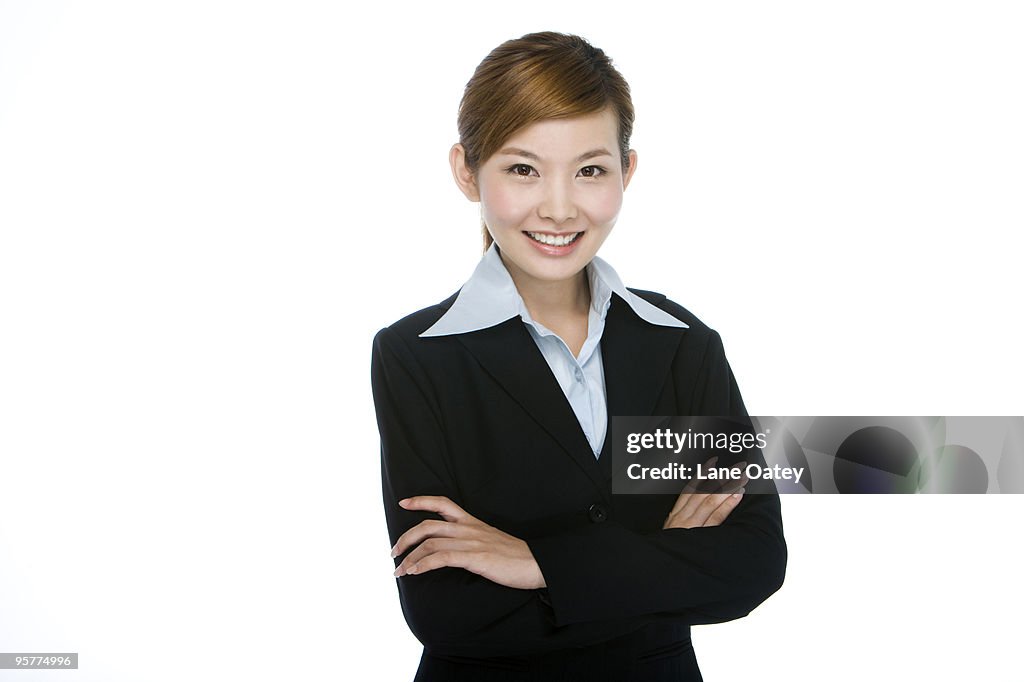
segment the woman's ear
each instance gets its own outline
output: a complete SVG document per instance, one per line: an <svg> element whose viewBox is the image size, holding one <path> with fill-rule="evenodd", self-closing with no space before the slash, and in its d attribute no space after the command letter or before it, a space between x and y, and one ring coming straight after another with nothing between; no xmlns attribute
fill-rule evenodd
<svg viewBox="0 0 1024 682"><path fill-rule="evenodd" d="M449 158L453 176L462 193L471 201L477 202L481 200L475 174L467 167L465 150L461 143L455 143L450 151Z"/></svg>
<svg viewBox="0 0 1024 682"><path fill-rule="evenodd" d="M623 176L623 190L625 190L629 183L633 174L636 170L638 158L635 150L630 149L628 153L628 158L629 164Z"/></svg>

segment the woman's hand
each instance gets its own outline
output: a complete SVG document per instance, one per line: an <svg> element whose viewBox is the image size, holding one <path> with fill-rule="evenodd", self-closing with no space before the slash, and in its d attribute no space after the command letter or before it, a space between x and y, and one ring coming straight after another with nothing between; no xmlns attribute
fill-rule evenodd
<svg viewBox="0 0 1024 682"><path fill-rule="evenodd" d="M444 520L425 520L407 531L400 537L392 550L393 558L416 546L404 559L397 568L394 575L419 574L446 566L463 568L499 584L518 589L535 589L547 587L543 575L526 542L478 520L445 496L416 496L399 501L399 505L406 510L433 511L441 515Z"/></svg>
<svg viewBox="0 0 1024 682"><path fill-rule="evenodd" d="M663 529L672 528L690 528L714 526L720 525L736 507L742 499L744 490L741 486L745 485L747 481L745 473L741 480L737 481L726 479L719 488L719 490L727 489L727 492L705 493L696 493L696 482L691 480L679 495L673 508L663 524ZM714 456L704 464L709 469L718 458ZM739 463L738 467L742 468L745 463Z"/></svg>

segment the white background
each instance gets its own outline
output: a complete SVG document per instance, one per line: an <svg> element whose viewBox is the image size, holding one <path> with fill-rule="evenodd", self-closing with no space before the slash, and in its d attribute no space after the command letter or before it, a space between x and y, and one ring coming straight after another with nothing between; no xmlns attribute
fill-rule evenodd
<svg viewBox="0 0 1024 682"><path fill-rule="evenodd" d="M720 331L751 414L1023 415L1018 235L1024 225L1024 53L1022 9L1010 2L747 2L655 3L382 3L352 11L339 2L0 2L0 652L78 651L81 670L56 673L0 671L0 680L410 680L421 651L400 613L380 498L378 442L369 385L370 341L380 327L449 295L468 277L479 254L478 207L459 195L446 164L462 89L479 60L500 42L538 29L580 33L610 54L633 88L639 165L617 227L601 253L631 286L663 291ZM784 498L790 561L786 586L745 620L694 629L699 659L708 681L764 674L781 679L1020 679L1021 560L1017 551L1024 496Z"/></svg>

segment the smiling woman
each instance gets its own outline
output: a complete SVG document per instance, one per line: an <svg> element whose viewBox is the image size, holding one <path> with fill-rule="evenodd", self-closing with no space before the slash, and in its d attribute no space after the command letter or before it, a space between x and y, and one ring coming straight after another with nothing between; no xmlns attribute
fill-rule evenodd
<svg viewBox="0 0 1024 682"><path fill-rule="evenodd" d="M577 36L546 32L507 41L485 58L468 84L459 113L460 140L449 152L454 180L469 200L480 203L485 232L485 256L459 291L440 303L409 315L377 333L373 346L372 381L381 445L384 502L404 615L425 648L415 680L699 680L701 675L690 643L690 625L743 617L782 585L786 552L777 495L720 492L671 495L612 495L609 425L611 415L743 415L747 414L717 333L663 294L626 288L611 266L596 255L614 226L638 158L629 145L634 115L627 84L604 53Z"/></svg>
<svg viewBox="0 0 1024 682"><path fill-rule="evenodd" d="M500 150L473 171L467 165L465 146L456 143L450 154L453 172L461 190L469 199L480 202L487 233L499 246L503 262L527 301L541 283L571 280L591 261L615 225L622 203L623 193L636 167L636 152L628 149L625 162L620 161L617 143L619 120L610 106L597 112L536 122L514 133Z"/></svg>

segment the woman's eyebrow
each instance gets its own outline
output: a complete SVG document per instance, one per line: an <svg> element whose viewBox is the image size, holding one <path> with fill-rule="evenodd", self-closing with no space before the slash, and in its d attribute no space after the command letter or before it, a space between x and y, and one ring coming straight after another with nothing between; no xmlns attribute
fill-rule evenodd
<svg viewBox="0 0 1024 682"><path fill-rule="evenodd" d="M537 161L540 161L540 157L529 151L519 148L508 147L500 150L500 154L514 155L523 157ZM602 147L585 152L576 158L574 162L579 162L599 156L611 156L611 154L607 149Z"/></svg>

